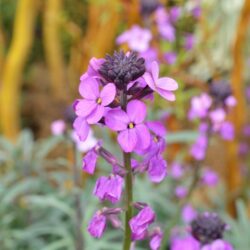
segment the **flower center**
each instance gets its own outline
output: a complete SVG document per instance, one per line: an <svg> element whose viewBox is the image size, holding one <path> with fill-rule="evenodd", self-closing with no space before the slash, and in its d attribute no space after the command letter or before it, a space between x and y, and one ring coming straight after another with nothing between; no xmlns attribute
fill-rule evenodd
<svg viewBox="0 0 250 250"><path fill-rule="evenodd" d="M96 102L98 103L96 104L101 104L102 103L102 99L99 97Z"/></svg>
<svg viewBox="0 0 250 250"><path fill-rule="evenodd" d="M153 141L157 143L159 141L157 136L154 136L153 140L155 140Z"/></svg>
<svg viewBox="0 0 250 250"><path fill-rule="evenodd" d="M130 122L128 125L128 126L130 129L134 128L134 123Z"/></svg>

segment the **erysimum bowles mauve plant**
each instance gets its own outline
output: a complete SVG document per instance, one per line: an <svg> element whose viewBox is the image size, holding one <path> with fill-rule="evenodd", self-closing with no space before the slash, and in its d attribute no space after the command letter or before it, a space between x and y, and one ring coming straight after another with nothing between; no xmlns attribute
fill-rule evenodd
<svg viewBox="0 0 250 250"><path fill-rule="evenodd" d="M157 121L146 121L147 109L144 99L150 98L155 91L168 101L175 101L175 96L173 92L179 87L173 79L167 77L159 78L159 67L156 61L152 63L150 69L146 72L145 61L134 52L115 52L112 56L108 55L103 59L92 58L87 71L81 78L79 89L82 98L75 101L74 107L77 117L74 122L73 126L80 139L84 141L88 136L91 126L96 125L106 126L111 130L117 132L117 140L123 153L123 162L121 162L99 142L86 154L83 160L83 170L90 174L94 174L98 157L103 158L112 166L110 176L101 176L97 180L93 193L101 201L109 201L118 207L103 208L95 213L88 226L89 233L96 238L102 237L108 222L118 221L121 213L125 213L123 250L129 250L133 241L149 239L150 249L159 249L162 236L161 228L157 227L150 229L150 225L154 223L156 216L151 207L147 204L133 201L133 184L136 174L146 172L152 182L158 183L162 181L166 175L167 164L162 155L165 148L165 141L163 137L166 131L163 125ZM124 205L116 205L121 201L123 189L125 189L124 200ZM136 154L140 161L131 158ZM133 212L134 207L139 211Z"/></svg>

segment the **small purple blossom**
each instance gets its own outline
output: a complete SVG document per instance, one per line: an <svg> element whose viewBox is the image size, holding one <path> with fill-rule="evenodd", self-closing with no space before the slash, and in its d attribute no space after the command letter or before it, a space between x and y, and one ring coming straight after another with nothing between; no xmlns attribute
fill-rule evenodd
<svg viewBox="0 0 250 250"><path fill-rule="evenodd" d="M99 89L99 85L98 81L94 78L88 78L85 79L81 82L79 87L79 91L81 95L85 99L79 99L75 106L76 115L85 118L88 123L90 124L94 124L98 122L104 115L106 110L105 107L109 105L114 99L116 94L116 88L114 84L110 83L104 86L102 90L100 92Z"/></svg>
<svg viewBox="0 0 250 250"><path fill-rule="evenodd" d="M137 100L133 100L128 103L127 108L127 112L120 109L110 110L105 117L105 124L111 129L115 131L119 131L118 140L120 145L125 152L131 152L137 149L142 150L147 148L150 144L150 134L147 127L143 123L146 116L146 108L145 104Z"/></svg>
<svg viewBox="0 0 250 250"><path fill-rule="evenodd" d="M130 229L131 227L132 235L133 239L136 238L141 235L144 235L147 230L149 226L149 225L153 223L155 219L155 214L153 210L148 206L146 206L135 216L129 221Z"/></svg>
<svg viewBox="0 0 250 250"><path fill-rule="evenodd" d="M190 223L197 215L197 213L195 209L189 204L188 204L184 206L182 210L182 220L186 223Z"/></svg>
<svg viewBox="0 0 250 250"><path fill-rule="evenodd" d="M197 138L197 139L195 143L192 145L191 150L190 152L193 157L197 160L203 160L205 157L206 150L208 142L206 135L202 134Z"/></svg>
<svg viewBox="0 0 250 250"><path fill-rule="evenodd" d="M191 100L191 108L188 115L189 119L194 120L192 119L199 118L204 118L207 116L208 110L211 106L212 104L212 100L210 96L205 93L204 93L199 96L193 97Z"/></svg>
<svg viewBox="0 0 250 250"><path fill-rule="evenodd" d="M175 191L175 195L179 198L184 198L187 194L187 188L183 186L179 186L177 187L176 187Z"/></svg>
<svg viewBox="0 0 250 250"><path fill-rule="evenodd" d="M124 183L123 178L118 175L112 175L108 177L103 176L98 179L95 186L93 193L102 201L107 200L112 201L110 202L115 203L119 201L122 193L123 181Z"/></svg>
<svg viewBox="0 0 250 250"><path fill-rule="evenodd" d="M164 58L167 63L167 64L171 65L175 63L177 58L177 56L175 52L173 52L169 51L171 52L167 52L164 54Z"/></svg>
<svg viewBox="0 0 250 250"><path fill-rule="evenodd" d="M97 153L96 153L94 148L90 150L89 150L85 156L84 156L82 165L82 169L86 172L92 175L94 174L95 170L96 164L98 157Z"/></svg>
<svg viewBox="0 0 250 250"><path fill-rule="evenodd" d="M209 186L214 186L218 184L219 178L217 174L217 173L210 169L205 169L203 173L201 179L202 183Z"/></svg>
<svg viewBox="0 0 250 250"><path fill-rule="evenodd" d="M216 240L209 244L205 245L201 247L201 250L232 250L234 249L232 245L224 240L220 239L219 239L217 240Z"/></svg>
<svg viewBox="0 0 250 250"><path fill-rule="evenodd" d="M172 165L170 174L172 178L177 180L181 178L182 177L184 173L184 169L183 169L182 165L177 162L174 162Z"/></svg>
<svg viewBox="0 0 250 250"><path fill-rule="evenodd" d="M137 25L133 25L132 28L126 31L119 36L118 37L116 41L118 45L125 43L127 43L130 49L134 51L140 52L144 52L145 51L149 48L149 44L152 38L152 34L151 34L150 30L141 28Z"/></svg>
<svg viewBox="0 0 250 250"><path fill-rule="evenodd" d="M150 241L150 249L153 250L158 250L160 247L163 236L163 234L160 229L161 228L156 228L151 236Z"/></svg>
<svg viewBox="0 0 250 250"><path fill-rule="evenodd" d="M101 211L97 211L91 220L88 226L88 232L95 238L101 238L105 230L106 226L106 218L102 213Z"/></svg>
<svg viewBox="0 0 250 250"><path fill-rule="evenodd" d="M145 74L143 76L144 79L150 88L155 91L167 100L172 101L176 100L175 99L175 95L171 92L177 90L178 86L177 82L171 78L167 77L165 77L159 78L159 66L157 62L153 62L151 65L151 72L145 72Z"/></svg>
<svg viewBox="0 0 250 250"><path fill-rule="evenodd" d="M220 132L219 130L221 137L225 140L230 141L234 139L234 127L232 123L230 122L226 122L228 121L224 122L223 122L220 127Z"/></svg>
<svg viewBox="0 0 250 250"><path fill-rule="evenodd" d="M149 162L148 173L149 179L153 182L158 183L162 181L165 177L167 173L166 168L167 168L167 164L165 160L160 156L155 156L151 158Z"/></svg>
<svg viewBox="0 0 250 250"><path fill-rule="evenodd" d="M195 38L193 34L186 34L184 42L184 48L188 51L193 49L195 42Z"/></svg>
<svg viewBox="0 0 250 250"><path fill-rule="evenodd" d="M64 121L62 120L56 120L52 122L51 125L51 133L56 136L62 135L64 132L66 128L66 125Z"/></svg>
<svg viewBox="0 0 250 250"><path fill-rule="evenodd" d="M175 6L171 8L169 14L171 22L174 23L180 18L181 14L181 8L179 6Z"/></svg>

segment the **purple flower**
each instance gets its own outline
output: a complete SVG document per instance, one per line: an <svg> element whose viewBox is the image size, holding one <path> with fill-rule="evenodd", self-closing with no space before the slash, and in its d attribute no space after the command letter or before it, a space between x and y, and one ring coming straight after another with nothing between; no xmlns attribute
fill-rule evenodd
<svg viewBox="0 0 250 250"><path fill-rule="evenodd" d="M184 47L187 51L192 50L193 46L194 48L195 38L193 34L188 34L185 36Z"/></svg>
<svg viewBox="0 0 250 250"><path fill-rule="evenodd" d="M150 70L151 63L154 61L157 61L157 57L158 58L156 49L152 48L149 48L149 49L145 51L140 53L140 56L144 58L145 60L145 65L147 70Z"/></svg>
<svg viewBox="0 0 250 250"><path fill-rule="evenodd" d="M100 212L102 211L97 211L91 220L88 226L88 231L93 237L98 238L102 237L104 231L106 227L106 217Z"/></svg>
<svg viewBox="0 0 250 250"><path fill-rule="evenodd" d="M96 153L94 148L90 150L89 150L85 156L84 156L83 160L82 169L86 172L92 175L93 175L95 170L96 164L98 157L97 153Z"/></svg>
<svg viewBox="0 0 250 250"><path fill-rule="evenodd" d="M172 242L171 241L171 245L170 249L173 250L200 250L200 245L198 241L196 240L191 236L186 236L182 238L174 238Z"/></svg>
<svg viewBox="0 0 250 250"><path fill-rule="evenodd" d="M105 107L109 105L114 99L116 94L116 88L114 84L110 83L104 86L102 90L100 92L99 89L99 85L98 81L94 78L86 78L81 82L79 88L80 95L85 98L78 101L75 106L76 114L81 117L84 117L89 124L94 124L98 122L103 116L105 112Z"/></svg>
<svg viewBox="0 0 250 250"><path fill-rule="evenodd" d="M232 123L230 122L223 122L221 125L220 130L220 134L223 139L226 140L230 141L234 139L234 127Z"/></svg>
<svg viewBox="0 0 250 250"><path fill-rule="evenodd" d="M191 150L190 152L193 157L197 160L203 160L205 157L206 150L208 141L206 136L203 134L201 134L193 145L192 144Z"/></svg>
<svg viewBox="0 0 250 250"><path fill-rule="evenodd" d="M108 200L112 202L113 203L115 203L119 201L121 196L123 184L123 178L118 175L112 175L108 177L103 176L98 179L95 186L93 193L102 201L104 200Z"/></svg>
<svg viewBox="0 0 250 250"><path fill-rule="evenodd" d="M234 249L232 245L229 243L221 239L217 239L219 240L216 240L209 244L205 245L200 249L202 250L232 250Z"/></svg>
<svg viewBox="0 0 250 250"><path fill-rule="evenodd" d="M171 174L172 178L177 180L181 178L182 177L184 173L184 169L183 168L179 163L176 162L172 164L171 170Z"/></svg>
<svg viewBox="0 0 250 250"><path fill-rule="evenodd" d="M170 24L172 23L167 22L167 23L159 25L158 24L158 29L161 36L166 40L170 42L174 42L175 40L175 28Z"/></svg>
<svg viewBox="0 0 250 250"><path fill-rule="evenodd" d="M150 240L150 249L153 250L158 250L160 247L163 235L163 234L160 229L161 228L156 228L153 233Z"/></svg>
<svg viewBox="0 0 250 250"><path fill-rule="evenodd" d="M64 121L62 120L56 120L52 122L51 125L51 133L56 136L61 135L63 134L66 128L66 125Z"/></svg>
<svg viewBox="0 0 250 250"><path fill-rule="evenodd" d="M209 108L210 108L212 104L212 100L210 96L209 96L205 93L204 93L199 96L193 97L191 100L191 108L188 115L189 119L194 120L192 119L198 118L202 118L206 117Z"/></svg>
<svg viewBox="0 0 250 250"><path fill-rule="evenodd" d="M206 169L203 173L201 179L203 184L210 186L214 186L217 185L219 179L217 174L213 171L209 169Z"/></svg>
<svg viewBox="0 0 250 250"><path fill-rule="evenodd" d="M169 65L171 65L175 63L177 58L177 56L175 52L170 52L172 51L168 52L164 54L164 58Z"/></svg>
<svg viewBox="0 0 250 250"><path fill-rule="evenodd" d="M183 186L179 186L177 187L176 187L175 191L175 195L179 198L184 198L187 194L187 188Z"/></svg>
<svg viewBox="0 0 250 250"><path fill-rule="evenodd" d="M152 38L152 34L151 34L150 30L141 28L137 25L133 25L131 29L126 31L119 36L118 37L116 41L118 45L119 44L127 43L130 49L134 51L140 52L144 52L145 51L149 48L149 44Z"/></svg>
<svg viewBox="0 0 250 250"><path fill-rule="evenodd" d="M165 160L160 156L155 156L151 158L149 162L148 173L149 179L153 182L158 183L162 181L165 177L167 173L166 168L167 168L167 164Z"/></svg>
<svg viewBox="0 0 250 250"><path fill-rule="evenodd" d="M146 206L135 216L129 221L130 229L131 227L132 235L133 239L136 238L141 235L144 235L147 230L149 225L153 223L155 219L155 214L153 210L148 206Z"/></svg>
<svg viewBox="0 0 250 250"><path fill-rule="evenodd" d="M143 76L144 79L150 88L158 93L164 98L167 100L172 101L176 100L175 99L175 95L171 92L177 90L178 86L177 82L173 79L168 77L165 77L159 78L159 67L158 63L154 61L151 65L151 72L145 72L145 74Z"/></svg>
<svg viewBox="0 0 250 250"><path fill-rule="evenodd" d="M202 6L199 5L195 6L192 10L192 14L195 18L199 18L201 15L201 7Z"/></svg>
<svg viewBox="0 0 250 250"><path fill-rule="evenodd" d="M226 117L226 115L225 111L221 108L218 108L216 109L212 111L211 111L209 115L212 123L213 123L213 127L214 131L218 131L216 130L220 129L221 125L224 121Z"/></svg>
<svg viewBox="0 0 250 250"><path fill-rule="evenodd" d="M195 211L194 208L189 204L188 204L184 206L182 210L182 220L186 223L190 223L197 215L196 209Z"/></svg>
<svg viewBox="0 0 250 250"><path fill-rule="evenodd" d="M73 125L73 127L75 131L78 136L80 141L85 141L87 138L89 134L90 128L85 118L83 117L77 117L74 122Z"/></svg>
<svg viewBox="0 0 250 250"><path fill-rule="evenodd" d="M243 129L243 135L247 137L250 137L250 125L245 125Z"/></svg>
<svg viewBox="0 0 250 250"><path fill-rule="evenodd" d="M181 12L181 8L177 6L172 7L170 10L170 14L169 12L170 16L170 19L172 23L174 23L180 18Z"/></svg>
<svg viewBox="0 0 250 250"><path fill-rule="evenodd" d="M237 103L237 101L235 97L231 95L232 96L227 97L225 101L226 106L231 107L235 107Z"/></svg>
<svg viewBox="0 0 250 250"><path fill-rule="evenodd" d="M133 100L128 103L127 108L127 112L119 109L111 110L106 114L105 119L105 124L111 129L115 131L119 131L118 140L120 145L125 152L131 152L135 150L135 149L142 150L146 149L150 144L150 134L147 127L143 123L146 116L146 107L144 103L137 100Z"/></svg>

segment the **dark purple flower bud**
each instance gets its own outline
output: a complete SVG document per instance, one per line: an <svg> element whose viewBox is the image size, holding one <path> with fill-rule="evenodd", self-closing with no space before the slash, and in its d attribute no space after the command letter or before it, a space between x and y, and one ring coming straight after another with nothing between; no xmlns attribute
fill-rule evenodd
<svg viewBox="0 0 250 250"><path fill-rule="evenodd" d="M101 211L97 211L91 220L88 226L88 231L94 238L98 238L102 237L104 231L106 227L106 218L102 213Z"/></svg>
<svg viewBox="0 0 250 250"><path fill-rule="evenodd" d="M220 81L218 82L212 82L209 87L209 91L210 95L214 98L216 104L223 104L228 97L232 95L232 90L230 84L224 81Z"/></svg>
<svg viewBox="0 0 250 250"><path fill-rule="evenodd" d="M109 82L115 83L116 87L120 89L126 89L128 83L132 81L134 81L140 77L145 73L145 61L143 58L139 58L135 52L127 53L126 54L122 51L120 52L115 52L113 56L107 55L104 62L101 66L99 72L104 79Z"/></svg>
<svg viewBox="0 0 250 250"><path fill-rule="evenodd" d="M223 234L227 227L227 225L219 218L217 214L213 213L206 212L201 214L200 214L192 221L191 226L191 231L193 236L199 241L203 244L207 244L214 241L218 239L222 239L223 238Z"/></svg>
<svg viewBox="0 0 250 250"><path fill-rule="evenodd" d="M157 8L159 5L159 1L157 0L140 0L140 12L142 16L148 16L152 14Z"/></svg>

